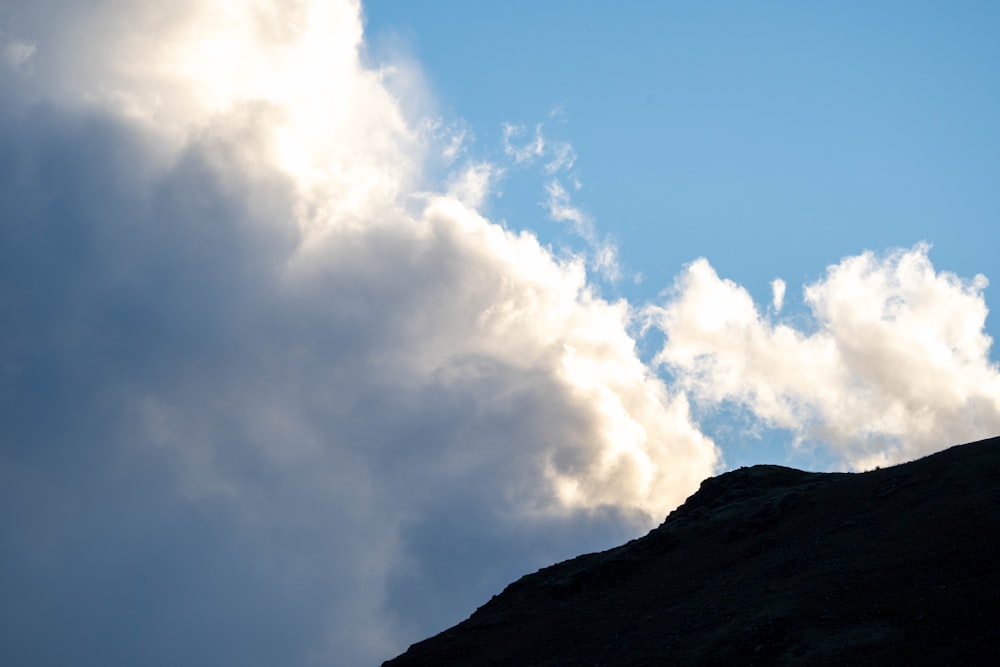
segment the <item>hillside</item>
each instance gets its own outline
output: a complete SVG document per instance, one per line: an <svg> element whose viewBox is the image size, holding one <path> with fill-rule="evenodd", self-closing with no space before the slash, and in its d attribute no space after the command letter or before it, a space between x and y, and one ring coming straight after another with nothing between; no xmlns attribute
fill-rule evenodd
<svg viewBox="0 0 1000 667"><path fill-rule="evenodd" d="M948 449L914 462L864 473L809 473L769 464L740 469L704 481L698 491L646 536L605 552L580 556L520 578L457 626L419 643L385 665L393 667L416 665L651 665L913 664L956 665L985 664L1000 647L1000 437Z"/></svg>

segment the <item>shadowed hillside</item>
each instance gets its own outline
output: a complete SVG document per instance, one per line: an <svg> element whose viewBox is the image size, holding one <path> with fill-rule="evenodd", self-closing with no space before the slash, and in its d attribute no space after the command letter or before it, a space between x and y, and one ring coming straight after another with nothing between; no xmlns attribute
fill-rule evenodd
<svg viewBox="0 0 1000 667"><path fill-rule="evenodd" d="M581 556L520 578L457 626L419 643L384 665L556 665L909 664L962 665L990 663L1000 647L1000 437L953 448L911 463L864 473L809 473L773 465L747 467L703 481L701 488L646 536L605 552Z"/></svg>

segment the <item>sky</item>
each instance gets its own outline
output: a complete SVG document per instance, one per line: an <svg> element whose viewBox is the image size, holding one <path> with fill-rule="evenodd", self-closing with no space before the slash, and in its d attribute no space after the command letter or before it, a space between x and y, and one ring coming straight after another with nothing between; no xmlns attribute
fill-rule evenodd
<svg viewBox="0 0 1000 667"><path fill-rule="evenodd" d="M994 3L838 3L835 8L805 8L799 3L483 3L328 0L32 0L0 3L0 583L0 661L11 664L374 665L464 618L515 578L559 560L618 544L650 530L712 474L764 461L817 470L864 470L1000 433L993 261L1000 211L1000 48Z"/></svg>

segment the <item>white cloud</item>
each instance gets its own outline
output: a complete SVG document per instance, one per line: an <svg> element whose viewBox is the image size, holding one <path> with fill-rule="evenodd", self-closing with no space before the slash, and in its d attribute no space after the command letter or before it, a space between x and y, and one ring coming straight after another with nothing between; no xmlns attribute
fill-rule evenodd
<svg viewBox="0 0 1000 667"><path fill-rule="evenodd" d="M553 145L552 151L553 155L551 160L545 164L545 169L547 173L551 174L572 169L575 164L576 158L576 154L571 144L567 142L559 142Z"/></svg>
<svg viewBox="0 0 1000 667"><path fill-rule="evenodd" d="M544 204L551 219L558 222L571 222L578 235L587 239L592 239L595 233L592 224L579 208L573 206L569 194L558 179L553 179L547 183L545 187L547 198Z"/></svg>
<svg viewBox="0 0 1000 667"><path fill-rule="evenodd" d="M519 144L515 144L514 140L520 140L529 134L524 126L507 122L502 124L504 154L514 160L515 164L529 163L545 154L546 143L542 133L541 125L536 125L533 135L529 135L526 140Z"/></svg>
<svg viewBox="0 0 1000 667"><path fill-rule="evenodd" d="M496 180L503 174L503 170L492 163L486 162L480 162L466 166L464 170L453 174L449 180L447 191L449 195L459 200L471 208L478 208L486 201Z"/></svg>
<svg viewBox="0 0 1000 667"><path fill-rule="evenodd" d="M772 293L772 306L775 313L780 313L783 307L786 290L786 284L781 278L777 278L771 281Z"/></svg>
<svg viewBox="0 0 1000 667"><path fill-rule="evenodd" d="M544 185L546 199L539 204L545 209L550 220L557 222L570 223L572 233L586 243L586 249L580 253L586 255L588 267L598 275L613 283L621 280L622 272L618 259L618 247L610 236L600 238L591 217L573 203L571 195L563 184L563 179L569 179L573 191L579 191L583 186L573 170L577 156L570 142L558 140L549 140L544 136L542 123L536 124L534 134L529 141L516 145L511 140L525 137L528 133L524 126L505 122L502 126L504 154L513 160L513 166L530 165L539 159L547 159L541 168L547 179ZM548 118L564 122L564 109L557 107L549 113Z"/></svg>
<svg viewBox="0 0 1000 667"><path fill-rule="evenodd" d="M570 223L574 233L588 244L590 268L610 282L620 281L622 273L618 259L618 247L610 237L599 238L591 218L573 204L569 193L558 179L551 179L545 186L547 198L543 205L552 221Z"/></svg>
<svg viewBox="0 0 1000 667"><path fill-rule="evenodd" d="M668 338L657 360L669 366L680 382L708 405L731 401L744 405L766 424L792 430L799 439L823 441L850 466L859 469L910 459L933 451L946 444L988 436L1000 431L1000 374L989 358L990 338L983 332L987 310L981 293L988 281L981 275L967 281L947 272L936 272L927 256L928 246L922 245L877 257L869 251L829 267L825 278L804 288L804 297L815 318L815 330L802 330L759 313L746 289L720 278L704 258L689 265L677 281L675 294L664 306L648 312ZM780 287L775 289L775 307L778 312Z"/></svg>
<svg viewBox="0 0 1000 667"><path fill-rule="evenodd" d="M387 71L362 64L360 7L347 2L108 2L23 4L24 20L47 58L13 95L41 106L11 104L0 133L0 168L19 177L0 182L0 298L6 323L0 333L0 520L13 545L0 556L0 571L16 573L19 595L5 597L27 607L20 623L0 629L5 662L21 664L43 645L48 662L95 662L112 653L128 664L370 664L468 614L475 604L530 568L618 541L660 520L717 468L719 452L691 421L686 396L669 390L637 357L628 304L596 297L580 261L559 261L530 234L509 232L476 211L497 171L491 164L473 164L446 183L425 184L423 164L457 144L412 120L407 99L387 88ZM522 150L539 158L545 146L539 129ZM194 642L172 642L177 627L191 631Z"/></svg>
<svg viewBox="0 0 1000 667"><path fill-rule="evenodd" d="M542 123L535 124L533 135L529 133L524 125L506 122L501 125L503 137L502 142L504 154L513 160L515 164L530 164L546 156L548 160L543 166L546 173L550 175L571 170L575 164L577 156L571 143L567 141L550 141L544 136ZM548 116L553 117L555 111Z"/></svg>
<svg viewBox="0 0 1000 667"><path fill-rule="evenodd" d="M613 283L621 280L622 274L618 256L618 246L608 238L595 245L591 262L594 269L597 273Z"/></svg>
<svg viewBox="0 0 1000 667"><path fill-rule="evenodd" d="M452 162L466 151L465 140L466 142L466 129L462 128L450 135L449 141L443 151L443 156L448 162Z"/></svg>

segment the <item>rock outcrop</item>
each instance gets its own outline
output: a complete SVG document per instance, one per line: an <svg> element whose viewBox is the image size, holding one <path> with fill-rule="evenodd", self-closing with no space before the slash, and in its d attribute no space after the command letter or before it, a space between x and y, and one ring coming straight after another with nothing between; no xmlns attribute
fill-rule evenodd
<svg viewBox="0 0 1000 667"><path fill-rule="evenodd" d="M864 473L810 473L768 464L744 468L706 480L698 491L648 535L608 551L581 556L520 578L458 625L418 644L384 665L395 667L418 665L811 665L992 664L1000 645L1000 437L953 448L908 464Z"/></svg>

